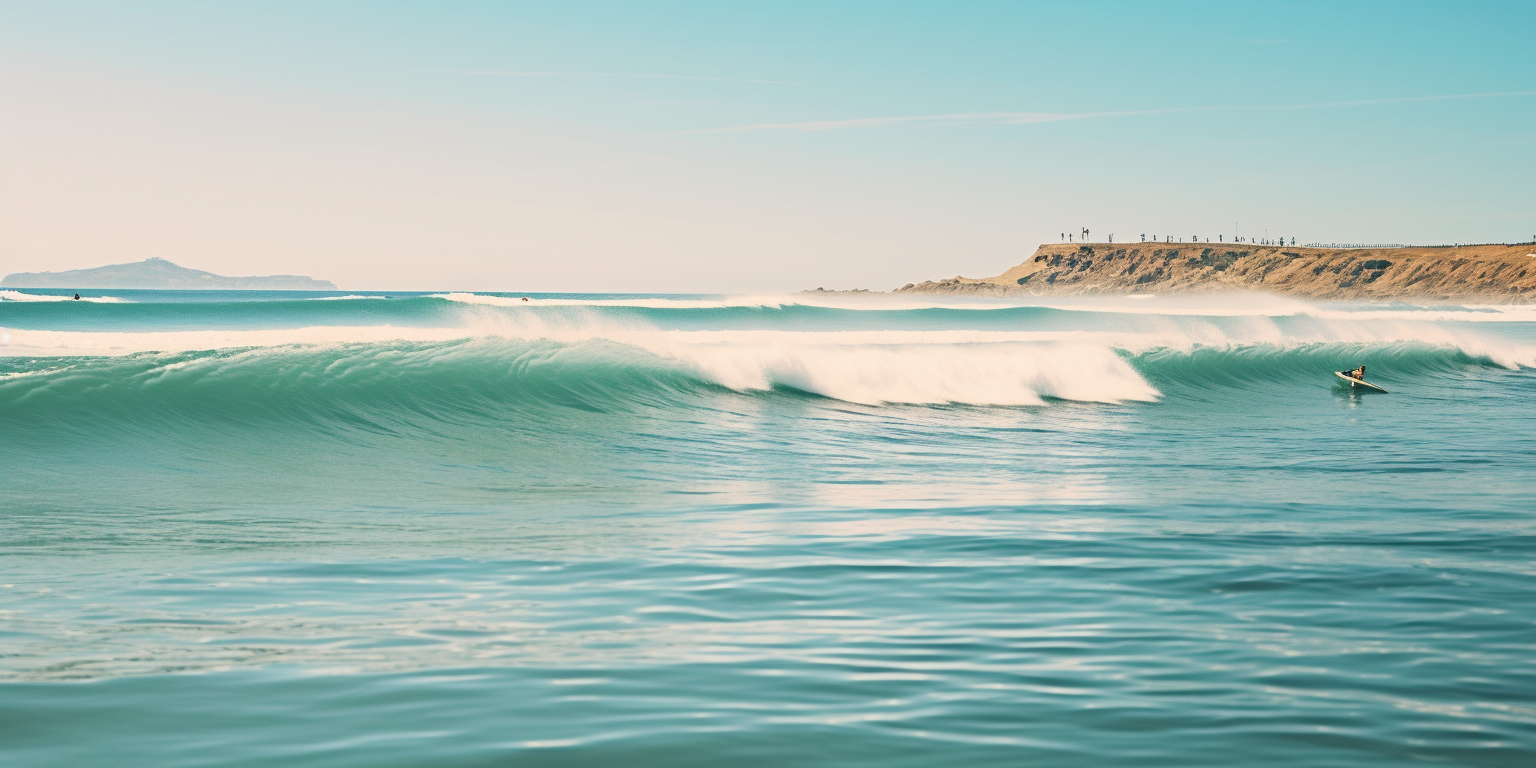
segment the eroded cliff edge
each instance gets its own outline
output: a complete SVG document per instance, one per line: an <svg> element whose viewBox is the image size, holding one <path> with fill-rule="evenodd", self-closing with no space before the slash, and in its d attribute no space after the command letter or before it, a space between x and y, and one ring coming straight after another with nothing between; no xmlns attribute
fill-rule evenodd
<svg viewBox="0 0 1536 768"><path fill-rule="evenodd" d="M896 292L987 295L1076 295L1098 293L1157 293L1256 290L1332 300L1447 299L1478 299L1509 303L1536 302L1536 245L1520 245L1342 249L1224 244L1141 243L1137 244L1053 244L1040 246L1031 258L996 277L974 279L961 277L907 285Z"/></svg>

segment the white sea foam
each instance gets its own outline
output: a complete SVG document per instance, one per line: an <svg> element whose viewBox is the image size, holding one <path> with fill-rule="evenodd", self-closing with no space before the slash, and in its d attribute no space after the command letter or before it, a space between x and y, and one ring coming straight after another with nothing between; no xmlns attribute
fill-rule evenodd
<svg viewBox="0 0 1536 768"><path fill-rule="evenodd" d="M726 342L698 344L684 339L649 346L652 352L681 361L704 378L737 390L760 390L782 385L847 401L865 403L893 402L914 403L1036 404L1044 397L1103 402L1156 399L1159 393L1107 347L1057 342L1030 342L847 344L831 339L797 339L775 338L756 344Z"/></svg>
<svg viewBox="0 0 1536 768"><path fill-rule="evenodd" d="M1256 292L1235 292L1216 294L1183 294L1163 295L1145 294L1051 297L976 298L966 297L913 297L903 294L895 295L847 296L825 299L786 298L783 303L846 309L891 310L940 309L981 311L1020 307L1033 307L1078 312L1181 317L1270 317L1307 316L1362 320L1367 319L1393 319L1432 322L1536 322L1536 305L1444 304L1427 305L1325 302L1314 302L1292 297Z"/></svg>
<svg viewBox="0 0 1536 768"><path fill-rule="evenodd" d="M551 307L626 307L668 309L703 309L737 307L779 308L805 306L860 311L903 311L933 309L982 311L1031 307L1082 312L1185 317L1280 317L1301 315L1350 319L1407 319L1431 322L1536 322L1536 305L1437 304L1425 305L1315 302L1267 293L1241 292L1214 294L1143 294L1066 297L1011 297L1005 298L901 294L837 294L747 295L689 299L658 297L609 298L544 298L463 293L432 294L432 297L469 305L530 308Z"/></svg>
<svg viewBox="0 0 1536 768"><path fill-rule="evenodd" d="M75 366L62 366L57 368L41 369L28 371L24 371L0 373L0 381L22 378L53 375L66 371Z"/></svg>
<svg viewBox="0 0 1536 768"><path fill-rule="evenodd" d="M239 348L308 345L316 346L396 342L438 342L473 337L474 333L462 328L415 328L382 325L378 326L322 326L291 329L170 331L133 332L84 332L14 329L0 330L0 355L21 356L121 355L145 352L175 352Z"/></svg>
<svg viewBox="0 0 1536 768"><path fill-rule="evenodd" d="M53 295L31 294L13 290L0 290L0 301L25 302L54 302L75 301L72 295L57 296ZM81 297L78 301L93 303L133 303L124 299L108 296L99 297Z"/></svg>
<svg viewBox="0 0 1536 768"><path fill-rule="evenodd" d="M469 305L534 308L539 307L624 307L670 309L715 309L729 307L779 307L799 303L786 297L755 296L728 297L713 299L683 299L660 297L609 298L546 298L513 296L461 293L432 294L431 297Z"/></svg>

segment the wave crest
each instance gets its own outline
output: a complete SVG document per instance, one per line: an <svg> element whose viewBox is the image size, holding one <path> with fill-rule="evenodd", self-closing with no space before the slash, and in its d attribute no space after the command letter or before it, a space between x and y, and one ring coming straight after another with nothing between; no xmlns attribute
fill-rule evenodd
<svg viewBox="0 0 1536 768"><path fill-rule="evenodd" d="M43 400L82 386L123 398L147 396L151 389L186 387L190 397L230 389L218 397L268 401L329 402L346 409L356 396L395 406L410 401L424 413L463 406L486 412L549 401L598 410L676 401L679 394L728 389L743 393L791 390L857 403L1036 405L1053 400L1100 402L1150 401L1211 387L1259 387L1278 382L1325 381L1330 372L1364 363L1389 381L1493 365L1515 368L1536 366L1536 347L1431 324L1388 322L1343 324L1325 319L1157 320L1103 330L1014 331L942 330L903 331L673 330L574 316L556 320L468 310L464 327L327 326L266 330L126 332L4 331L0 372L31 373L67 356L68 372L0 378L0 408L19 408L24 400Z"/></svg>

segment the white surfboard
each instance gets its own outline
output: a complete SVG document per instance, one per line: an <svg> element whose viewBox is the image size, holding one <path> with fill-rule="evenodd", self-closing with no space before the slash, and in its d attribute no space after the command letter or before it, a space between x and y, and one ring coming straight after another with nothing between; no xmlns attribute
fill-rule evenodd
<svg viewBox="0 0 1536 768"><path fill-rule="evenodd" d="M1362 388L1368 391L1373 391L1387 394L1387 390L1375 385L1347 375L1343 372L1335 372L1336 376L1350 383L1352 388L1357 387Z"/></svg>

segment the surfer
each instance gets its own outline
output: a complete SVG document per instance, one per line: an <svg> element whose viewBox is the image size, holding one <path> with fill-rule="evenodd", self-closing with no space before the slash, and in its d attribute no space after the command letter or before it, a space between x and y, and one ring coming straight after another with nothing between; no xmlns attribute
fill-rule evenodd
<svg viewBox="0 0 1536 768"><path fill-rule="evenodd" d="M1350 392L1365 391L1387 393L1385 389L1375 384L1365 381L1366 366L1362 365L1355 369L1343 371L1335 371L1334 375L1340 379L1349 383Z"/></svg>

